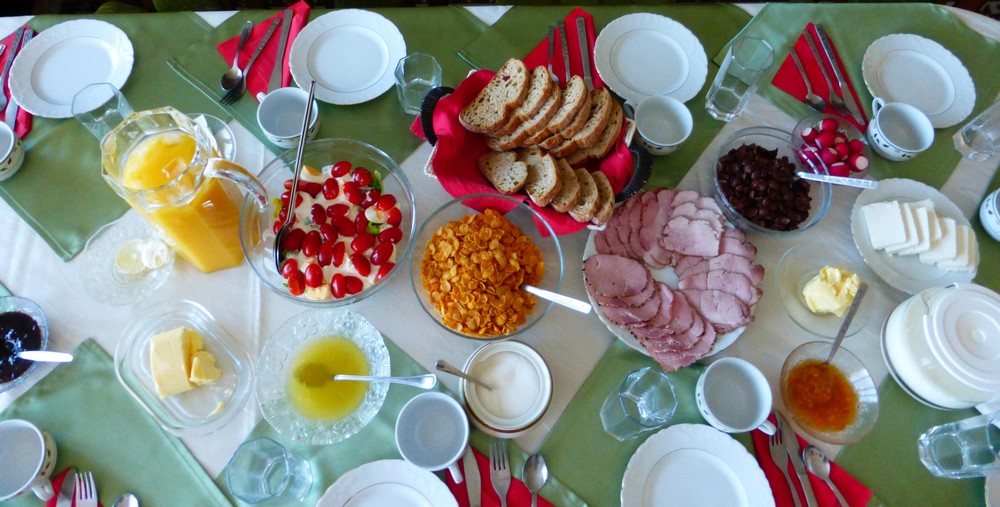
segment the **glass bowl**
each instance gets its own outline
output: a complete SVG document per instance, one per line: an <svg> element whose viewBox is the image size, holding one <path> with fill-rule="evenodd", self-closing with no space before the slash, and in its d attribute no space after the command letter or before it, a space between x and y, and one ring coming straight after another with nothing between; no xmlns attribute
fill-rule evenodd
<svg viewBox="0 0 1000 507"><path fill-rule="evenodd" d="M792 370L798 365L806 361L813 360L821 362L825 361L832 347L832 343L816 341L802 344L791 352L784 362L780 379L780 392L787 412L807 434L825 443L839 445L850 444L858 441L872 430L878 418L879 406L877 388L869 372L858 358L843 347L839 349L830 364L843 373L857 397L856 406L856 415L853 421L840 431L827 431L813 426L799 415L790 401L790 395L787 383Z"/></svg>
<svg viewBox="0 0 1000 507"><path fill-rule="evenodd" d="M440 314L430 299L423 285L421 265L429 241L439 229L454 221L486 209L494 209L501 213L539 248L544 266L544 272L538 287L559 293L563 274L563 258L558 239L544 218L523 202L507 196L492 194L471 194L451 200L433 212L422 224L415 238L415 245L410 260L410 271L412 288L426 314L450 333L466 338L481 340L494 340L507 338L526 331L535 325L549 312L554 303L534 297L536 303L524 322L508 333L486 337L454 329L445 324Z"/></svg>
<svg viewBox="0 0 1000 507"><path fill-rule="evenodd" d="M284 279L277 270L274 258L274 224L277 219L278 208L274 205L278 196L285 191L284 182L292 177L291 166L295 164L296 150L286 151L265 166L258 176L272 200L265 211L258 208L256 199L249 195L244 198L240 214L240 240L244 255L253 270L261 281L272 290L291 301L314 307L335 307L350 304L367 298L382 288L400 270L399 266L404 263L412 247L411 239L416 226L416 211L410 182L396 162L381 150L363 142L346 139L324 139L307 142L302 163L317 169L345 160L380 174L384 193L392 193L396 198L402 217L400 224L403 234L395 249L395 266L379 281L360 292L343 298L318 301L290 294Z"/></svg>
<svg viewBox="0 0 1000 507"><path fill-rule="evenodd" d="M99 302L116 306L133 304L141 301L159 289L167 280L173 271L175 253L145 222L135 223L120 219L98 229L88 241L80 257L80 278L89 295ZM132 251L134 262L126 262L127 272L120 269L119 256Z"/></svg>
<svg viewBox="0 0 1000 507"><path fill-rule="evenodd" d="M140 317L132 321L125 329L115 351L115 369L118 380L149 414L168 432L184 437L204 435L217 431L230 422L250 397L254 379L253 365L245 349L225 331L203 306L188 300L155 302L139 312ZM150 358L150 338L154 335L184 326L199 333L204 340L204 349L215 357L217 366L221 371L221 377L212 383L196 387L192 390L162 399L158 396L152 377Z"/></svg>
<svg viewBox="0 0 1000 507"><path fill-rule="evenodd" d="M775 282L783 305L790 318L804 330L822 337L832 339L836 337L844 318L829 313L819 314L813 313L808 307L803 296L803 289L808 282L820 273L821 269L826 266L839 266L857 275L864 281L865 272L862 262L856 261L851 257L857 255L856 251L848 252L839 247L830 245L802 244L791 248L784 253L778 262ZM845 336L852 336L865 327L871 318L874 304L861 304ZM873 284L869 283L869 291L871 293Z"/></svg>
<svg viewBox="0 0 1000 507"><path fill-rule="evenodd" d="M714 164L706 169L711 173L703 181L711 184L703 193L714 196L726 218L741 229L758 231L775 235L790 235L806 230L820 222L829 211L832 195L832 184L812 181L808 182L810 199L808 215L796 228L785 231L758 224L739 210L756 210L758 205L765 207L770 206L764 198L730 199L723 190L724 185L720 182L718 169L721 164L720 160L731 151L746 145L754 144L766 150L776 151L779 158L785 157L794 167L796 171L812 172L827 175L827 169L822 163L816 164L804 162L799 156L800 149L790 143L791 133L770 127L753 127L737 131L723 143ZM776 201L772 206L779 206ZM760 172L754 171L755 176Z"/></svg>
<svg viewBox="0 0 1000 507"><path fill-rule="evenodd" d="M23 350L47 350L49 335L47 319L41 308L31 300L15 296L0 297L0 393L12 389L23 382L36 367L36 362L18 358L16 354ZM23 329L26 334L36 335L33 331L36 325L39 332L37 336L39 344L26 348L20 339L15 343L8 339L12 337L7 334L15 328ZM20 315L6 315L7 313L27 315L34 323L29 322Z"/></svg>
<svg viewBox="0 0 1000 507"><path fill-rule="evenodd" d="M849 140L857 140L862 143L863 148L859 153L862 155L870 162L872 158L871 150L867 144L867 139L864 133L848 121L837 116L817 113L809 115L803 118L797 123L793 129L791 139L792 145L804 150L806 146L819 147L813 142L807 141L803 139L802 135L806 128L811 127L817 128L820 123L824 120L831 119L838 123L837 130L843 132ZM870 163L864 170L858 171L849 171L848 177L857 178L862 178L866 176L870 169ZM830 171L834 175L841 176L843 175Z"/></svg>
<svg viewBox="0 0 1000 507"><path fill-rule="evenodd" d="M390 359L382 335L368 320L356 313L338 309L312 309L301 313L286 321L269 337L264 345L257 363L257 370L262 372L256 387L257 400L265 419L280 433L293 439L314 445L329 444L342 441L363 429L375 416L383 404L388 388L388 382L370 382L360 407L345 417L337 419L321 420L305 417L293 405L288 393L288 384L297 355L305 346L318 339L329 337L343 337L357 345L363 353L372 376L390 376Z"/></svg>

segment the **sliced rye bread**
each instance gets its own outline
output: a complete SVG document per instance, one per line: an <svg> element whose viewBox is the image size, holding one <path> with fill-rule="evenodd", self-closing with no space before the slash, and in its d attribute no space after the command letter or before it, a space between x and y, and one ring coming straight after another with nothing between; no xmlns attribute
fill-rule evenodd
<svg viewBox="0 0 1000 507"><path fill-rule="evenodd" d="M529 82L529 73L525 64L519 59L511 58L503 65L480 92L475 99L460 112L459 121L468 130L478 133L489 134L505 125L513 113L522 102L527 94Z"/></svg>
<svg viewBox="0 0 1000 507"><path fill-rule="evenodd" d="M589 103L589 90L580 76L572 76L569 82L563 87L562 102L559 109L544 128L524 141L523 146L534 146L552 134L568 127L579 111Z"/></svg>
<svg viewBox="0 0 1000 507"><path fill-rule="evenodd" d="M501 137L509 134L524 122L535 116L558 87L551 78L546 67L538 66L531 70L528 90L523 101L514 112L507 123L491 135L495 137Z"/></svg>
<svg viewBox="0 0 1000 507"><path fill-rule="evenodd" d="M583 128L573 136L566 139L560 144L550 150L550 154L558 158L566 157L572 153L590 146L597 142L611 118L615 100L607 88L597 88L591 92L591 99L592 105L589 118Z"/></svg>
<svg viewBox="0 0 1000 507"><path fill-rule="evenodd" d="M588 96L585 101L586 103L578 112L571 122L563 129L552 134L548 137L540 142L538 146L544 149L549 150L558 146L565 140L573 137L585 126L590 116L592 108L592 101L588 92Z"/></svg>
<svg viewBox="0 0 1000 507"><path fill-rule="evenodd" d="M527 165L522 161L518 161L516 152L489 152L481 156L477 161L477 165L482 174L486 177L497 190L504 194L513 194L522 189L526 181L528 173Z"/></svg>
<svg viewBox="0 0 1000 507"><path fill-rule="evenodd" d="M614 211L615 195L609 180L604 173L599 170L591 173L593 179L598 191L598 199L597 197L598 206L594 216L591 221L594 225L602 226L606 224L610 219Z"/></svg>
<svg viewBox="0 0 1000 507"><path fill-rule="evenodd" d="M523 161L527 166L528 174L524 189L535 204L541 207L547 206L558 194L561 186L561 180L555 159L540 149L530 148L518 151L518 159Z"/></svg>
<svg viewBox="0 0 1000 507"><path fill-rule="evenodd" d="M561 103L562 91L556 86L553 92L545 103L535 116L524 122L511 133L501 137L495 137L487 136L486 141L487 145L494 151L505 151L512 150L520 146L524 140L538 131L544 129L548 122L558 109Z"/></svg>
<svg viewBox="0 0 1000 507"><path fill-rule="evenodd" d="M616 101L612 101L611 108L611 116L607 125L596 142L565 157L568 163L575 168L586 164L589 160L600 159L604 158L613 148L621 131L624 116L621 107Z"/></svg>
<svg viewBox="0 0 1000 507"><path fill-rule="evenodd" d="M559 212L566 213L575 206L580 192L580 184L577 178L575 171L565 160L556 159L557 167L560 174L561 184L560 191L549 205Z"/></svg>
<svg viewBox="0 0 1000 507"><path fill-rule="evenodd" d="M575 206L569 210L570 216L579 222L590 222L593 218L598 208L598 190L595 182L592 176L586 169L578 168L575 173L580 184L580 192Z"/></svg>

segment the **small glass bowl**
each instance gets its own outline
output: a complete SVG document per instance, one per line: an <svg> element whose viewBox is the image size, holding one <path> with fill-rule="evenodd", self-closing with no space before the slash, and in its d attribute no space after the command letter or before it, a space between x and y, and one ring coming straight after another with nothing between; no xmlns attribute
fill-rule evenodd
<svg viewBox="0 0 1000 507"><path fill-rule="evenodd" d="M742 215L723 192L718 176L719 161L732 150L745 145L754 144L768 150L777 150L778 157L786 157L795 167L796 171L814 172L824 175L828 174L825 166L821 163L815 166L803 162L800 158L797 146L790 143L791 133L770 127L751 127L736 132L723 143L713 164L707 168L709 175L703 181L711 185L702 193L714 196L726 218L741 229L761 232L781 236L793 235L813 227L825 217L829 210L832 198L832 184L810 181L810 210L806 219L795 229L788 231L781 231L759 225Z"/></svg>
<svg viewBox="0 0 1000 507"><path fill-rule="evenodd" d="M317 301L291 294L275 263L274 254L275 233L272 227L277 218L276 198L284 192L284 182L292 177L292 167L295 163L297 149L287 150L265 166L258 176L267 191L270 202L266 210L260 211L257 200L251 195L245 196L240 213L240 242L245 257L253 270L261 281L272 290L289 300L309 306L329 308L352 304L370 296L386 285L406 261L412 247L412 239L416 224L416 210L411 185L403 171L394 160L378 148L362 142L348 139L325 139L306 142L303 164L318 169L345 160L380 174L384 193L391 193L396 197L398 206L402 214L402 220L399 226L403 232L402 238L396 245L396 266L379 281L359 293L339 299Z"/></svg>
<svg viewBox="0 0 1000 507"><path fill-rule="evenodd" d="M790 318L804 330L822 337L832 339L836 337L844 318L831 314L816 314L809 309L803 296L803 287L819 273L824 266L839 266L859 276L862 280L866 272L862 264L850 258L857 252L848 253L836 246L811 244L802 244L791 248L784 253L778 262L775 282L783 305ZM861 304L845 336L852 336L865 327L871 318L874 304Z"/></svg>
<svg viewBox="0 0 1000 507"><path fill-rule="evenodd" d="M810 426L803 419L799 418L791 407L787 385L788 378L793 369L802 362L810 360L825 361L832 347L832 343L816 341L802 344L791 352L784 362L780 378L780 392L789 417L795 419L802 430L816 439L829 444L842 445L857 442L873 429L878 418L879 406L877 387L869 372L856 356L841 346L830 363L844 374L857 396L856 416L853 422L840 431L833 432L821 430Z"/></svg>
<svg viewBox="0 0 1000 507"><path fill-rule="evenodd" d="M49 330L46 316L40 307L30 299L14 296L0 297L0 314L11 312L18 312L26 315L33 319L38 326L41 336L39 350L46 350L49 338ZM20 351L20 345L11 347L4 338L7 328L0 324L0 361L11 366L17 365L17 369L27 366L25 370L12 379L5 382L0 379L0 393L10 390L25 381L36 367L36 362L18 358L12 356Z"/></svg>
<svg viewBox="0 0 1000 507"><path fill-rule="evenodd" d="M434 234L442 227L465 216L490 208L500 212L538 247L544 264L544 273L538 287L554 292L559 292L563 275L563 256L557 236L543 217L526 204L508 196L493 194L470 194L449 201L432 213L421 226L414 241L415 245L410 260L410 270L412 288L426 314L450 333L466 338L481 340L497 340L507 338L526 331L537 324L549 311L554 303L538 298L532 312L527 315L526 321L513 331L504 335L485 337L470 335L446 326L423 286L421 264L427 244Z"/></svg>
<svg viewBox="0 0 1000 507"><path fill-rule="evenodd" d="M357 433L371 421L381 408L388 390L388 382L371 382L359 408L345 418L329 420L314 420L301 415L292 404L288 394L288 381L297 352L313 340L333 336L345 338L355 343L363 352L369 366L369 376L390 376L390 359L382 335L367 319L357 313L335 309L311 309L294 316L281 325L266 341L257 363L257 370L262 372L257 384L256 392L257 400L264 417L273 428L283 435L305 443L320 445L339 442Z"/></svg>
<svg viewBox="0 0 1000 507"><path fill-rule="evenodd" d="M250 398L254 377L253 365L245 349L225 331L204 307L192 301L176 300L154 303L139 312L140 317L132 321L125 329L115 352L115 367L118 380L149 414L168 432L184 437L205 435L216 431L228 424ZM204 340L204 349L215 357L217 366L221 371L221 377L214 382L197 387L189 391L162 399L158 395L153 381L150 360L150 338L154 335L184 326L199 333Z"/></svg>
<svg viewBox="0 0 1000 507"><path fill-rule="evenodd" d="M133 224L121 219L104 226L94 233L88 241L80 257L80 278L89 295L99 302L116 306L128 305L140 302L162 286L170 276L173 270L175 255L173 250L163 242L149 226L142 222ZM146 245L156 245L165 255L159 258L153 268L146 268L136 273L127 274L120 271L116 266L116 257L119 251L127 242L141 242Z"/></svg>
<svg viewBox="0 0 1000 507"><path fill-rule="evenodd" d="M852 124L843 118L831 115L818 113L809 115L803 118L797 123L793 129L791 138L791 144L802 149L803 145L811 144L802 139L802 134L805 129L809 127L817 127L822 120L829 118L837 121L840 124L838 130L842 130L847 136L849 140L858 140L864 144L864 148L860 153L871 162L872 158L872 150L868 147L866 135ZM870 165L865 170L856 172L852 171L848 173L850 178L863 178L869 173Z"/></svg>

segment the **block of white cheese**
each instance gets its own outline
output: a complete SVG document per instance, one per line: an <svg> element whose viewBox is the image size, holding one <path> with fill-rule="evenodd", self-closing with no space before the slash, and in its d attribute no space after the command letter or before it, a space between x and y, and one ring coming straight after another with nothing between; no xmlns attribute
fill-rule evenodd
<svg viewBox="0 0 1000 507"><path fill-rule="evenodd" d="M901 255L908 255L917 254L927 251L930 247L932 234L930 222L930 216L928 207L922 206L917 203L910 204L911 211L914 213L914 219L916 227L916 233L918 240L916 245L906 249L896 252Z"/></svg>
<svg viewBox="0 0 1000 507"><path fill-rule="evenodd" d="M203 385L218 379L221 373L215 366L215 357L203 349L204 345L202 337L195 331L183 326L152 336L149 341L150 347L150 369L157 394L164 399L190 390L199 385Z"/></svg>
<svg viewBox="0 0 1000 507"><path fill-rule="evenodd" d="M949 270L958 271L972 271L975 267L978 261L978 247L974 231L970 227L960 224L957 227L957 252L954 258L942 260L936 263L938 267Z"/></svg>
<svg viewBox="0 0 1000 507"><path fill-rule="evenodd" d="M891 254L896 254L907 250L916 246L920 240L916 225L915 214L910 203L902 203L898 205L904 222L904 230L905 240L902 242L886 246L885 251Z"/></svg>
<svg viewBox="0 0 1000 507"><path fill-rule="evenodd" d="M954 259L958 251L957 223L954 219L946 217L942 217L937 220L942 233L940 239L936 241L932 241L931 248L927 251L919 254L919 260L924 263L928 264L932 264L940 261Z"/></svg>
<svg viewBox="0 0 1000 507"><path fill-rule="evenodd" d="M873 202L863 207L862 211L872 248L876 250L883 250L888 246L899 244L907 240L905 224L898 201Z"/></svg>

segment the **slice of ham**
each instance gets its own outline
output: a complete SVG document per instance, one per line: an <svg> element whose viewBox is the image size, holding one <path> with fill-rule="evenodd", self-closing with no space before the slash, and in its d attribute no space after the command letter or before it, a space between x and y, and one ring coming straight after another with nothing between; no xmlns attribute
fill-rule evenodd
<svg viewBox="0 0 1000 507"><path fill-rule="evenodd" d="M704 290L709 289L719 290L734 295L749 306L754 304L758 301L762 291L754 285L749 278L742 274L736 272L723 270L711 270L706 272L695 273L679 280L678 286L679 290L694 289Z"/></svg>
<svg viewBox="0 0 1000 507"><path fill-rule="evenodd" d="M665 371L673 371L690 365L710 352L716 340L717 334L713 327L706 322L703 333L697 338L694 346L687 350L679 351L655 348L649 351L652 358L658 362Z"/></svg>
<svg viewBox="0 0 1000 507"><path fill-rule="evenodd" d="M647 298L645 302L638 306L617 306L607 305L600 308L604 316L610 321L624 327L645 322L654 317L661 307L660 294L658 291L653 291L651 297Z"/></svg>
<svg viewBox="0 0 1000 507"><path fill-rule="evenodd" d="M723 235L720 239L720 243L719 254L734 254L743 257L752 262L756 258L757 250L753 244Z"/></svg>
<svg viewBox="0 0 1000 507"><path fill-rule="evenodd" d="M657 290L657 282L650 275L647 279L646 284L640 292L634 295L620 296L609 296L601 293L592 286L589 281L584 280L588 291L599 305L604 306L636 307L643 304L652 297Z"/></svg>
<svg viewBox="0 0 1000 507"><path fill-rule="evenodd" d="M675 207L687 202L694 202L701 196L698 192L691 190L677 190L672 201L672 205Z"/></svg>
<svg viewBox="0 0 1000 507"><path fill-rule="evenodd" d="M751 320L750 309L748 305L735 296L715 289L690 289L682 291L690 301L699 314L708 320L719 333L726 333L748 324Z"/></svg>
<svg viewBox="0 0 1000 507"><path fill-rule="evenodd" d="M661 230L665 223L660 224L659 229L656 229L656 221L657 217L660 212L660 208L655 192L645 192L641 194L640 204L641 206L641 224L639 232L639 241L643 255L649 251L653 243L658 242L659 235L656 231Z"/></svg>
<svg viewBox="0 0 1000 507"><path fill-rule="evenodd" d="M704 257L714 256L718 254L720 231L716 231L709 222L699 219L690 219L684 216L679 216L675 214L668 222L660 242L663 248L683 255L692 255Z"/></svg>
<svg viewBox="0 0 1000 507"><path fill-rule="evenodd" d="M584 274L589 285L597 293L614 298L619 298L639 294L646 285L648 279L651 275L643 264L633 259L616 255L595 254L583 261Z"/></svg>
<svg viewBox="0 0 1000 507"><path fill-rule="evenodd" d="M764 266L752 264L747 258L732 254L721 254L712 258L697 259L687 258L681 260L676 264L675 269L679 278L685 278L698 273L719 270L734 272L742 274L750 279L754 286L758 286L764 275Z"/></svg>
<svg viewBox="0 0 1000 507"><path fill-rule="evenodd" d="M671 217L682 216L689 218L691 220L702 220L706 221L717 235L721 236L724 226L722 215L709 209L703 209L698 207L696 202L687 202L673 208ZM718 252L711 254L715 256Z"/></svg>

